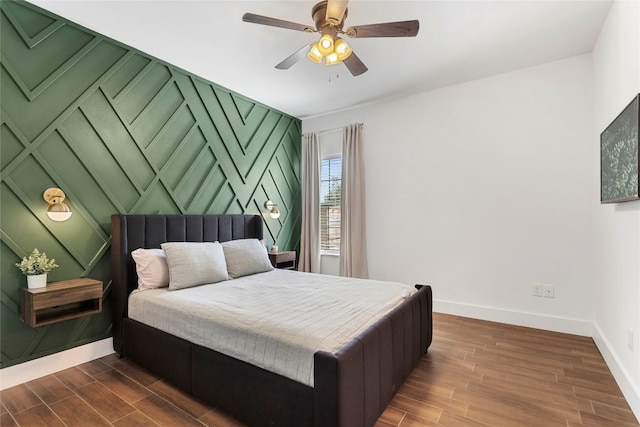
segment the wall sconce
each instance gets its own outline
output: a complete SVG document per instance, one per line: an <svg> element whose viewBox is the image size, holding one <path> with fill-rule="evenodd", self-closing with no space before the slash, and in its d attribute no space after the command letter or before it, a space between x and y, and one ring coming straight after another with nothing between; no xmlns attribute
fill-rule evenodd
<svg viewBox="0 0 640 427"><path fill-rule="evenodd" d="M65 200L65 194L60 188L48 188L43 194L43 198L49 205L47 212L48 217L55 221L66 221L72 216L72 212L68 205L62 202Z"/></svg>
<svg viewBox="0 0 640 427"><path fill-rule="evenodd" d="M276 204L269 200L264 204L265 208L269 210L269 212L270 216L274 219L276 219L280 217L280 212L277 208L277 204Z"/></svg>

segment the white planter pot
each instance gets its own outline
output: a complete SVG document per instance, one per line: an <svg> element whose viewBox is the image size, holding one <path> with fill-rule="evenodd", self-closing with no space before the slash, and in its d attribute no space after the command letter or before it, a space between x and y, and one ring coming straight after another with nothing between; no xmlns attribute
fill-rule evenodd
<svg viewBox="0 0 640 427"><path fill-rule="evenodd" d="M31 289L41 288L46 286L47 282L47 273L43 273L45 274L35 275L27 275L27 280L28 288Z"/></svg>

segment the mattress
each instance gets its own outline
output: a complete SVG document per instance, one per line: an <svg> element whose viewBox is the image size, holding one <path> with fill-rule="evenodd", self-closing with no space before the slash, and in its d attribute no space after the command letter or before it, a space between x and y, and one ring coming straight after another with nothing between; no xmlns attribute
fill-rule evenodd
<svg viewBox="0 0 640 427"><path fill-rule="evenodd" d="M134 292L129 298L129 317L135 320L192 342L244 361L310 386L314 381L313 356L319 350L335 352L417 291L411 286L399 283L357 279L276 269L271 271L213 284L178 290L157 289Z"/></svg>

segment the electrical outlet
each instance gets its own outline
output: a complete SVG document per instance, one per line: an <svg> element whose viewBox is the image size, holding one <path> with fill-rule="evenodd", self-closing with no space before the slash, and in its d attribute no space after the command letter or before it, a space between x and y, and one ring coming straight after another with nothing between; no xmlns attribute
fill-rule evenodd
<svg viewBox="0 0 640 427"><path fill-rule="evenodd" d="M543 297L548 298L554 298L554 285L543 285Z"/></svg>
<svg viewBox="0 0 640 427"><path fill-rule="evenodd" d="M632 330L628 330L627 333L628 343L627 343L629 350L631 350L633 353L634 347L634 334Z"/></svg>
<svg viewBox="0 0 640 427"><path fill-rule="evenodd" d="M534 283L532 286L532 295L538 297L542 297L542 285L538 283Z"/></svg>

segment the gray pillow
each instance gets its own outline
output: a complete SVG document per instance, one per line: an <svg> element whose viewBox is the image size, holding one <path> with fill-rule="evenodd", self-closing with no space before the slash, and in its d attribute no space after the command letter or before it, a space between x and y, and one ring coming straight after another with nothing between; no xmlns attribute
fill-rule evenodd
<svg viewBox="0 0 640 427"><path fill-rule="evenodd" d="M169 272L169 289L174 290L181 289L204 284L215 283L222 281L227 280L228 276L224 254L220 243L216 242L172 242L160 244L166 256Z"/></svg>
<svg viewBox="0 0 640 427"><path fill-rule="evenodd" d="M224 253L228 273L230 278L236 278L244 276L273 270L273 268L267 254L265 246L258 239L240 239L221 243Z"/></svg>

